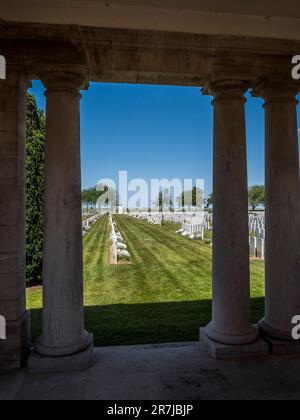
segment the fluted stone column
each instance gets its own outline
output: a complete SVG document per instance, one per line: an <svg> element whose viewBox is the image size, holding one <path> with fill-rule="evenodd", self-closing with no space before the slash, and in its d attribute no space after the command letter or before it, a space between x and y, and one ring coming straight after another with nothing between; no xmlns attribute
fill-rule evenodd
<svg viewBox="0 0 300 420"><path fill-rule="evenodd" d="M25 271L25 145L26 123L26 94L28 86L27 79L23 72L19 69L14 67L7 67L7 80L0 80L0 315L6 318L6 340L0 340L0 369L19 368L26 357L29 348L30 338L29 315L26 310L25 297L26 276Z"/></svg>
<svg viewBox="0 0 300 420"><path fill-rule="evenodd" d="M56 357L73 355L82 352L91 347L92 337L84 329L83 292L82 236L81 185L80 144L80 90L84 85L83 77L73 74L59 74L55 73L44 77L43 81L47 89L46 94L47 101L46 116L46 147L45 154L46 164L44 230L44 254L43 271L44 293L43 322L43 332L36 344L36 352L44 356Z"/></svg>
<svg viewBox="0 0 300 420"><path fill-rule="evenodd" d="M260 328L271 337L281 340L292 340L292 318L300 313L300 192L299 169L299 156L297 118L297 105L296 94L300 86L286 85L269 81L258 86L253 93L265 98L266 152L266 269L266 311L264 319L260 323Z"/></svg>
<svg viewBox="0 0 300 420"><path fill-rule="evenodd" d="M244 94L247 88L243 82L233 81L222 81L210 85L207 92L214 96L214 169L214 212L213 235L213 313L212 320L205 330L205 334L213 341L227 345L243 345L255 342L258 338L257 329L250 323L250 289L248 211L247 163L246 158L245 99Z"/></svg>

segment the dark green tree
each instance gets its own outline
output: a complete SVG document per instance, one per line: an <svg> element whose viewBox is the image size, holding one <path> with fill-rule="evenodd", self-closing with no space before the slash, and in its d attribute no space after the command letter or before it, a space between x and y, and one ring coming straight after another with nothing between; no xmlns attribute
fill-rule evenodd
<svg viewBox="0 0 300 420"><path fill-rule="evenodd" d="M82 204L85 208L86 206L86 210L89 211L90 206L93 206L93 188L89 188L82 191L81 196Z"/></svg>
<svg viewBox="0 0 300 420"><path fill-rule="evenodd" d="M213 206L213 194L210 194L207 199L206 202L206 207L207 209Z"/></svg>
<svg viewBox="0 0 300 420"><path fill-rule="evenodd" d="M158 196L156 200L153 204L154 204L155 208L159 210L159 212L168 211L172 212L174 210L173 201L172 199L170 190L168 188L164 188L164 189L160 191Z"/></svg>
<svg viewBox="0 0 300 420"><path fill-rule="evenodd" d="M99 191L98 191L96 187L91 187L87 189L85 189L83 190L81 195L82 205L86 208L87 212L90 208L94 208L96 206L98 198L105 192Z"/></svg>
<svg viewBox="0 0 300 420"><path fill-rule="evenodd" d="M28 285L36 285L42 283L42 269L43 257L42 253L43 247L43 207L44 175L45 168L44 159L45 133L45 120L43 111L37 109L36 101L33 95L29 94L27 96L26 157L26 275Z"/></svg>
<svg viewBox="0 0 300 420"><path fill-rule="evenodd" d="M194 186L192 190L182 192L182 193L177 199L178 205L184 209L190 210L192 206L193 207L201 207L204 201L203 190Z"/></svg>

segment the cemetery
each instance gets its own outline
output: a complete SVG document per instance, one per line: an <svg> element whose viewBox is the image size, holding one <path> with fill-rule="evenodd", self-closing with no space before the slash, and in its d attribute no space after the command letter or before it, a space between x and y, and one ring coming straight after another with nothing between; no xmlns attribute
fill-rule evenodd
<svg viewBox="0 0 300 420"><path fill-rule="evenodd" d="M161 225L152 225L145 219L141 219L127 215L113 215L103 214L83 238L84 249L83 259L86 327L93 335L96 346L139 344L188 341L197 340L200 325L205 325L211 317L211 309L212 289L211 285L212 267L212 247L204 242L190 240L176 233L183 220L179 214L172 219L169 214ZM252 303L252 321L257 322L264 312L264 263L254 259L251 263ZM34 337L38 337L41 330L41 289L35 288L27 290L28 306L32 311ZM130 264L110 264L110 250L114 234L118 243L124 244L130 252ZM115 253L116 258L119 250L116 246Z"/></svg>
<svg viewBox="0 0 300 420"><path fill-rule="evenodd" d="M186 341L196 340L198 332L198 327L207 323L211 315L211 303L212 295L211 282L213 212L169 212L165 213L140 211L122 215L114 214L83 213L84 263L85 308L87 327L93 334L96 346L117 345ZM249 212L249 245L251 261L251 274L252 322L257 322L263 314L264 306L264 261L265 214ZM41 330L41 291L28 289L27 295L29 306L32 310L34 337L38 337ZM103 286L108 280L112 289L105 287L107 293L103 294ZM110 312L110 320L106 322L104 308ZM161 299L171 304L159 307ZM111 322L121 316L122 324ZM186 325L179 334L177 325ZM167 324L164 316L168 310ZM153 310L156 300L158 306ZM142 302L145 307L139 307ZM174 291L174 284L178 285ZM171 278L173 283L168 284Z"/></svg>

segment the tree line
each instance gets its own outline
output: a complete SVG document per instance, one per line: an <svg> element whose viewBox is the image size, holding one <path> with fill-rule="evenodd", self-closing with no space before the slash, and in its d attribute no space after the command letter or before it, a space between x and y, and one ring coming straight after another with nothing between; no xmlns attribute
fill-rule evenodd
<svg viewBox="0 0 300 420"><path fill-rule="evenodd" d="M185 191L176 198L179 209L181 206L184 210L188 210L198 206L203 203L206 210L207 210L213 207L213 194L211 194L206 198L203 197L203 191L197 187L193 187L193 189L189 191ZM265 203L265 187L261 185L256 185L249 187L248 193L249 207L254 211L260 206L264 207ZM161 212L165 209L173 212L175 208L175 204L169 189L165 188L160 191L158 196L153 204L156 209ZM105 187L103 192L99 192L96 187L91 187L82 191L82 205L87 210L95 208L96 205L99 198L103 193L108 191L108 187ZM106 201L106 205L112 204L115 205L116 195L118 200L118 193L114 191L110 191L109 197Z"/></svg>
<svg viewBox="0 0 300 420"><path fill-rule="evenodd" d="M199 205L199 203L203 203L206 210L210 209L213 205L214 199L213 194L211 194L206 198L203 197L203 191L200 189L195 187L190 191L185 191L177 198L177 202L179 206L185 209L195 207ZM255 185L248 188L248 197L249 207L254 211L260 206L265 207L265 187L262 185ZM171 194L169 189L163 189L159 194L158 198L154 204L161 212L163 208L169 207L170 211L174 210L174 204L172 199Z"/></svg>

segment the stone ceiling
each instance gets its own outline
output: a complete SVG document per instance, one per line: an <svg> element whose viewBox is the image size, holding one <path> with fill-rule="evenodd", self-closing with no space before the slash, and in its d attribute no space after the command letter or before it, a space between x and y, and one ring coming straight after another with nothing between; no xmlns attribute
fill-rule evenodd
<svg viewBox="0 0 300 420"><path fill-rule="evenodd" d="M0 19L7 21L36 23L40 23L128 29L153 30L215 35L251 36L282 39L300 40L300 9L298 0L287 0L283 1L261 0L200 0L95 0L25 0L10 0L0 2Z"/></svg>

